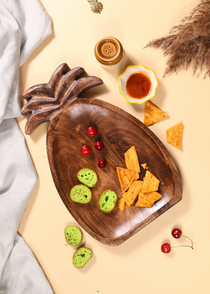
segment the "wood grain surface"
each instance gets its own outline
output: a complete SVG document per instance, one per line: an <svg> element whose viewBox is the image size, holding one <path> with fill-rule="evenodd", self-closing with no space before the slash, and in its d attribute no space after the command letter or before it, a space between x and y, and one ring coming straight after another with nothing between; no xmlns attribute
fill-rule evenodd
<svg viewBox="0 0 210 294"><path fill-rule="evenodd" d="M96 239L101 242L108 245L119 245L163 213L168 209L182 199L182 187L179 173L170 155L164 146L160 141L145 125L135 118L122 110L112 105L100 100L87 98L78 98L59 116L55 125L49 126L47 145L48 155L51 170L54 181L60 196L69 211L78 223L91 235ZM117 207L109 214L105 214L101 212L98 206L98 200L101 194L106 190L114 190L120 199L121 191L116 171L116 166L125 167L124 152L133 145L135 144L140 163L147 163L150 171L160 180L160 193L164 196L151 208L126 207L124 211L120 211ZM79 204L72 201L69 196L71 188L79 182L77 178L77 172L83 168L90 168L96 171L98 178L98 182L92 189L92 200L87 204ZM92 148L91 154L87 156L81 156L80 151L81 147L86 144ZM89 126L95 126L98 131L97 135L93 137L88 136L86 131ZM97 140L101 140L105 146L102 151L98 151L94 148L94 144ZM102 169L98 167L98 160L102 158L107 159L107 166ZM143 168L139 178L143 179L144 173Z"/></svg>
<svg viewBox="0 0 210 294"><path fill-rule="evenodd" d="M58 192L67 209L75 219L89 234L102 243L109 245L119 245L158 217L182 199L182 185L180 175L174 162L166 148L153 132L140 121L118 107L98 99L86 98L78 98L79 94L92 87L102 84L101 78L93 77L84 77L76 80L77 76L85 71L80 67L70 70L66 64L62 64L56 69L48 83L33 86L26 91L23 96L27 102L22 109L22 115L31 114L26 124L25 132L30 135L35 128L45 121L49 121L47 136L47 150L49 163L53 179ZM140 163L147 163L149 169L160 181L159 192L163 195L162 199L156 202L151 208L126 207L123 212L116 207L110 214L101 212L98 205L99 196L108 189L116 192L118 199L122 197L120 186L115 167L125 167L124 154L132 145L135 145ZM98 174L98 182L92 189L92 200L87 204L74 203L70 198L70 191L73 186L80 183L76 175L81 168L91 168ZM88 144L92 150L91 155L85 156L80 154L81 146ZM98 131L97 136L87 136L87 128L94 125ZM104 143L104 149L98 152L94 147L94 143L99 140ZM107 166L103 169L98 167L98 162L102 157L107 161ZM144 171L142 167L140 175L141 181L144 176Z"/></svg>

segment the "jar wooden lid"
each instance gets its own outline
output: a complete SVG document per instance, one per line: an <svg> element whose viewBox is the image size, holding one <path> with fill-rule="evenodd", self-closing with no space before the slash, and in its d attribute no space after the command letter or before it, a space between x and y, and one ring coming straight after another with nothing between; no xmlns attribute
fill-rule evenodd
<svg viewBox="0 0 210 294"><path fill-rule="evenodd" d="M107 65L114 65L116 64L122 59L123 55L123 48L121 43L120 42L120 41L113 37L106 37L100 40L99 40L95 46L94 52L95 54L96 59L102 64Z"/></svg>

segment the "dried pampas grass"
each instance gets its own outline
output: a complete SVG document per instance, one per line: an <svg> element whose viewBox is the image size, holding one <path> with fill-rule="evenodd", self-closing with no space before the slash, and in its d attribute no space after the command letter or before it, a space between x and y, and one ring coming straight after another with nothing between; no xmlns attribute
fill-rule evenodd
<svg viewBox="0 0 210 294"><path fill-rule="evenodd" d="M201 72L203 66L206 65L206 72L203 78L210 77L210 0L201 0L201 3L196 6L189 16L184 18L178 26L174 26L166 37L154 40L148 43L145 48L148 47L152 47L156 49L161 49L165 56L170 56L166 64L166 68L163 77L165 77L172 73L176 73L181 66L186 66L187 70L190 64L194 65L193 66L193 75L200 69Z"/></svg>

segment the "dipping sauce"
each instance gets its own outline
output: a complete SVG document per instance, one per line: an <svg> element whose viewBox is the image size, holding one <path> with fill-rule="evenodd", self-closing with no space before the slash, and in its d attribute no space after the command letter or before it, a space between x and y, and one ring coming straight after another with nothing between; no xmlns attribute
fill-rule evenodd
<svg viewBox="0 0 210 294"><path fill-rule="evenodd" d="M146 73L140 72L136 72L138 73L131 74L128 79L126 83L126 90L127 94L133 98L135 98L140 99L145 97L149 94L151 87L152 84L150 79L148 75Z"/></svg>

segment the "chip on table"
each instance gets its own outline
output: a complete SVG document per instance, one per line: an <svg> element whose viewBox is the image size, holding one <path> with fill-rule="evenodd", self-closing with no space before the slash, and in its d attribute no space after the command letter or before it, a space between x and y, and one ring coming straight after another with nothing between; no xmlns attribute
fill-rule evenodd
<svg viewBox="0 0 210 294"><path fill-rule="evenodd" d="M153 125L154 124L159 121L160 121L169 116L169 115L154 104L150 101L148 101L145 103L144 116L144 124L147 126Z"/></svg>
<svg viewBox="0 0 210 294"><path fill-rule="evenodd" d="M180 123L171 128L166 131L166 139L168 143L181 150L182 148L183 132L183 123Z"/></svg>

